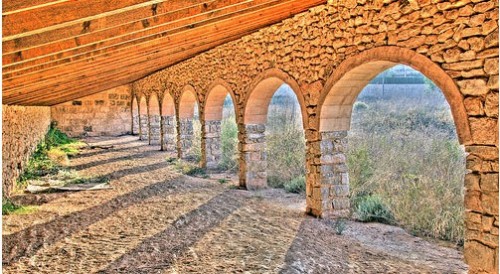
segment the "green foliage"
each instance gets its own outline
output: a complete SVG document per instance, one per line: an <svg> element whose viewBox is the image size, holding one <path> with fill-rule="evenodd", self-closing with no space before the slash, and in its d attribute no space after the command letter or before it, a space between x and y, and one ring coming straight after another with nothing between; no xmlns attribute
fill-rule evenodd
<svg viewBox="0 0 500 274"><path fill-rule="evenodd" d="M238 153L237 149L238 139L238 133L237 126L235 120L234 115L228 117L227 116L223 119L221 127L221 158L219 164L219 168L223 170L232 171L236 171L238 168Z"/></svg>
<svg viewBox="0 0 500 274"><path fill-rule="evenodd" d="M185 175L192 176L200 176L202 177L206 175L206 171L202 168L192 163L186 161L180 160L176 160L174 166L176 170Z"/></svg>
<svg viewBox="0 0 500 274"><path fill-rule="evenodd" d="M17 188L21 189L24 188L29 180L37 180L48 175L53 179L57 179L61 174L70 173L64 166L68 160L68 156L76 155L85 144L69 137L58 129L52 124L43 141L39 143L24 169L17 182ZM79 183L86 182L89 178L82 178L73 174L73 178L70 179L66 178L64 182L67 183Z"/></svg>
<svg viewBox="0 0 500 274"><path fill-rule="evenodd" d="M4 197L2 203L2 215L17 214L29 214L37 210L39 208L36 206L23 206L14 204L12 201Z"/></svg>
<svg viewBox="0 0 500 274"><path fill-rule="evenodd" d="M294 178L288 182L285 183L284 186L285 191L293 193L301 193L305 192L306 182L305 183L305 178L304 176L300 176L295 178Z"/></svg>
<svg viewBox="0 0 500 274"><path fill-rule="evenodd" d="M220 178L222 179L218 179L218 181L220 184L224 184L228 183L228 180L224 178Z"/></svg>
<svg viewBox="0 0 500 274"><path fill-rule="evenodd" d="M189 149L186 154L186 158L194 162L200 162L201 160L201 124L199 120L200 119L193 119L193 138L191 146Z"/></svg>
<svg viewBox="0 0 500 274"><path fill-rule="evenodd" d="M388 208L380 197L376 195L364 195L362 196L357 196L355 204L355 215L356 219L365 222L378 222L390 224L394 224L394 216Z"/></svg>
<svg viewBox="0 0 500 274"><path fill-rule="evenodd" d="M346 220L343 218L338 218L334 220L333 225L334 230L337 235L342 235L346 227Z"/></svg>
<svg viewBox="0 0 500 274"><path fill-rule="evenodd" d="M355 102L354 106L353 106L355 111L361 111L369 108L368 104L365 103L360 101L356 101L358 102Z"/></svg>

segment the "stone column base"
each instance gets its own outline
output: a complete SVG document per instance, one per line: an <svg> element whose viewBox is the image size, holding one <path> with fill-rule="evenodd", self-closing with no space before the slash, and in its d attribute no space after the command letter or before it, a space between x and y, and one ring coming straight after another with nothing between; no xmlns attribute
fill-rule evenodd
<svg viewBox="0 0 500 274"><path fill-rule="evenodd" d="M346 155L347 151L347 131L334 131L330 132L322 132L320 147L321 152L320 165L321 163L319 193L321 197L322 209L322 217L326 218L331 217L344 217L350 214L349 187L349 179Z"/></svg>
<svg viewBox="0 0 500 274"><path fill-rule="evenodd" d="M251 124L249 125L244 125L243 136L243 141L240 145L240 185L245 186L249 190L255 190L265 188L267 187L267 174L266 170L267 166L267 156L265 150L266 146L265 141L265 124Z"/></svg>

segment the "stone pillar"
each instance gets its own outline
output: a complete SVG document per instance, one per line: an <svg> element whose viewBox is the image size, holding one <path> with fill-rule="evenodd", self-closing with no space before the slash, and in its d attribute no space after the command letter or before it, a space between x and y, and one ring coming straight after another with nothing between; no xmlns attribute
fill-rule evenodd
<svg viewBox="0 0 500 274"><path fill-rule="evenodd" d="M350 207L349 198L349 179L346 155L347 149L347 131L333 131L329 132L321 132L321 137L320 148L321 152L320 165L320 192L322 204L322 217L326 218L338 216L348 216Z"/></svg>
<svg viewBox="0 0 500 274"><path fill-rule="evenodd" d="M140 140L147 141L148 139L149 132L148 123L148 115L147 115L143 114L145 115L140 115L140 123L141 131L140 129L141 134L140 136Z"/></svg>
<svg viewBox="0 0 500 274"><path fill-rule="evenodd" d="M239 147L240 153L240 186L244 186L249 190L254 190L268 187L267 186L267 174L266 170L267 166L267 156L265 150L266 146L265 141L265 124L249 124L247 125L240 125L240 134L241 134Z"/></svg>
<svg viewBox="0 0 500 274"><path fill-rule="evenodd" d="M468 154L466 161L467 174L465 176L465 194L464 198L465 206L465 221L466 229L465 233L464 254L465 261L469 266L469 270L475 273L495 273L498 269L498 258L499 246L498 242L499 228L498 201L499 193L498 176L499 164L498 149L496 146L476 145L470 145L465 147Z"/></svg>
<svg viewBox="0 0 500 274"><path fill-rule="evenodd" d="M221 148L221 123L220 119L215 121L205 121L205 132L204 137L205 141L206 167L209 169L217 169L222 153Z"/></svg>
<svg viewBox="0 0 500 274"><path fill-rule="evenodd" d="M160 116L158 115L151 115L150 118L150 130L151 136L150 141L150 145L160 145Z"/></svg>
<svg viewBox="0 0 500 274"><path fill-rule="evenodd" d="M182 158L184 158L188 155L192 148L193 139L194 137L193 122L193 118L181 118L179 119L180 127L180 145L182 154Z"/></svg>
<svg viewBox="0 0 500 274"><path fill-rule="evenodd" d="M139 115L137 114L135 115L133 115L132 120L133 118L132 123L133 123L132 125L132 129L133 135L138 135L139 133Z"/></svg>
<svg viewBox="0 0 500 274"><path fill-rule="evenodd" d="M176 147L176 133L175 116L163 116L163 124L164 136L163 134L164 142L164 149L168 151L175 151Z"/></svg>

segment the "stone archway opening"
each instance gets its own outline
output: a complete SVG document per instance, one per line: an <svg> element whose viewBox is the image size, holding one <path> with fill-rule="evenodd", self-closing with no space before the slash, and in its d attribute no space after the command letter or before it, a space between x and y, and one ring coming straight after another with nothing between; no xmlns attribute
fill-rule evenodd
<svg viewBox="0 0 500 274"><path fill-rule="evenodd" d="M140 133L139 113L139 104L136 96L134 95L132 99L132 105L131 109L132 113L131 112L132 118L132 134L135 135L139 135Z"/></svg>
<svg viewBox="0 0 500 274"><path fill-rule="evenodd" d="M305 143L303 126L304 122L303 102L299 88L295 82L283 77L270 75L271 76L259 81L250 91L244 113L243 126L240 130L240 158L240 185L252 190L270 186L288 188L292 183L297 186L292 191L299 192L305 189L305 180L304 176L305 166ZM269 140L270 144L266 145Z"/></svg>
<svg viewBox="0 0 500 274"><path fill-rule="evenodd" d="M148 140L149 136L149 130L148 123L149 119L148 114L148 106L146 97L143 94L140 98L139 109L139 118L140 134L139 139L143 141Z"/></svg>
<svg viewBox="0 0 500 274"><path fill-rule="evenodd" d="M236 171L238 167L237 162L237 137L236 112L234 101L234 96L228 84L219 80L209 88L205 104L204 115L205 129L203 138L204 142L204 148L205 155L204 162L208 169L217 169L221 171L227 171L232 172Z"/></svg>
<svg viewBox="0 0 500 274"><path fill-rule="evenodd" d="M459 142L450 108L442 93L434 83L417 71L402 65L396 65L380 73L363 88L353 105L347 137L348 143L345 153L349 176L349 197L351 209L354 218L363 221L374 221L398 224L420 236L427 236L451 242L458 245L463 245L464 219L464 197L463 186L465 171L465 149Z"/></svg>
<svg viewBox="0 0 500 274"><path fill-rule="evenodd" d="M160 138L161 144L161 150L171 151L175 151L176 145L176 138L177 132L175 110L175 104L174 100L172 96L169 92L165 91L163 95L162 99L160 99L161 105L160 109L161 111L161 120L160 124L161 130L160 129L161 134Z"/></svg>
<svg viewBox="0 0 500 274"><path fill-rule="evenodd" d="M160 103L157 94L154 92L150 95L149 100L149 144L152 145L160 145L160 139L161 135L160 130L160 122L161 117L160 112Z"/></svg>
<svg viewBox="0 0 500 274"><path fill-rule="evenodd" d="M179 103L179 120L177 128L178 142L177 146L179 158L198 163L200 162L202 157L201 153L201 126L199 114L199 107L198 102L194 88L190 86L186 86L182 92Z"/></svg>
<svg viewBox="0 0 500 274"><path fill-rule="evenodd" d="M353 105L361 91L376 75L398 64L406 65L423 74L439 88L450 108L459 143L465 146L466 151L474 151L477 140L472 138L468 117L465 109L463 97L451 77L436 64L424 56L409 50L393 47L383 47L369 50L346 60L337 67L323 89L318 106L320 115L319 124L320 134L318 144L320 152L320 161L317 175L322 184L318 186L318 194L307 201L309 211L324 217L343 215L348 214L350 209L349 192L350 178L348 173L346 153L348 132L351 127L351 120ZM494 251L482 244L483 238L475 239L468 236L478 234L469 224L465 228L464 258L466 262L475 266L477 262L473 253L479 248L490 256ZM477 193L477 189L467 189L472 187L468 173L465 177L465 192L462 204L465 208L465 223L471 223L470 216L480 216L485 214L473 201L474 197L472 193ZM479 177L478 172L473 170L471 171L477 174L469 174L474 178ZM467 156L467 168L470 169L469 158ZM461 171L465 172L465 167Z"/></svg>

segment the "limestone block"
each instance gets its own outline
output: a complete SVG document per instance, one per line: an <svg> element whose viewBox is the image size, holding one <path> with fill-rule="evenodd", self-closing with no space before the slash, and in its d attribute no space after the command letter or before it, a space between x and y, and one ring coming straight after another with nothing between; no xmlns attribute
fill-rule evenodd
<svg viewBox="0 0 500 274"><path fill-rule="evenodd" d="M486 84L486 81L483 79L469 79L465 80L462 80L457 82L461 92L465 95L483 95L487 93L488 93L489 89Z"/></svg>

